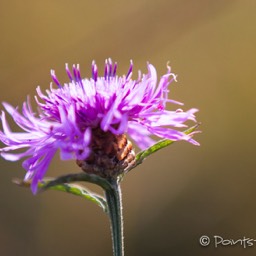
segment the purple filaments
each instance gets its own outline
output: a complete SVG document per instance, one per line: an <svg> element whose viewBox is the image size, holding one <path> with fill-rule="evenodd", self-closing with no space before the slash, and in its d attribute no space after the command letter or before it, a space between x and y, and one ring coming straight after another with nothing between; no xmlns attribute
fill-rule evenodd
<svg viewBox="0 0 256 256"><path fill-rule="evenodd" d="M62 85L57 78L54 71L50 72L57 89L52 86L44 94L38 86L37 91L36 102L40 111L36 115L31 107L29 99L23 103L22 112L6 103L3 104L6 111L23 131L18 133L12 131L9 126L3 110L1 115L2 131L0 131L0 140L5 146L0 149L2 157L10 161L15 161L25 158L23 165L27 172L25 179L32 179L32 190L35 194L37 187L37 183L42 180L55 153L59 151L62 160L74 159L83 160L89 157L92 134L95 129L100 129L104 132L110 132L115 135L127 134L142 150L152 145L155 141L150 137L153 135L163 138L174 140L185 140L198 146L191 134L187 135L178 129L186 127L185 122L189 120L195 121L195 114L198 109L191 109L183 112L180 108L172 110L166 108L170 103L182 105L182 103L169 99L169 84L177 78L171 71L170 67L167 68L167 73L158 80L156 70L152 64L147 64L148 72L144 74L139 73L137 80L131 80L133 63L131 62L127 75L116 76L117 64L108 59L105 64L104 76L100 78L95 62L92 63L92 78L82 78L80 72L79 65L73 65L72 72L66 64L66 71L70 81ZM23 149L22 153L15 153L15 150Z"/></svg>

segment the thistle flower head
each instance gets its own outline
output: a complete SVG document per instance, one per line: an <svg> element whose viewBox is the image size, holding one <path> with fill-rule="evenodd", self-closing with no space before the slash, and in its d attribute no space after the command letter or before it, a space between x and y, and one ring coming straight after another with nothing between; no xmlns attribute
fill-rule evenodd
<svg viewBox="0 0 256 256"><path fill-rule="evenodd" d="M113 163L113 170L120 174L120 169L124 168L132 159L133 152L130 143L127 139L126 134L136 143L139 148L144 149L152 145L154 141L151 137L152 135L173 140L185 140L194 144L198 143L190 136L176 129L184 126L187 120L195 120L194 114L198 109L191 109L185 112L179 109L172 111L165 109L168 103L182 105L182 103L168 99L168 85L176 79L169 66L166 74L162 76L158 83L156 70L153 65L147 64L148 73L143 75L139 72L137 80L132 80L133 63L131 63L127 74L121 77L116 75L117 64L108 59L105 64L104 76L100 78L95 62L92 63L92 78L82 78L80 72L79 65L75 66L70 70L66 64L66 72L71 82L61 84L53 71L50 73L56 86L51 85L49 89L44 94L38 86L35 98L39 110L37 114L33 112L29 99L22 105L22 113L7 103L3 103L5 109L12 117L15 122L24 132L12 132L6 119L5 112L1 113L2 130L0 134L0 139L6 146L0 149L1 156L7 160L15 161L25 158L23 166L26 172L25 180L32 179L32 191L36 192L38 182L43 178L54 155L59 149L61 160L76 159L78 163L85 171L102 172L105 156L111 157L107 165L107 169ZM21 153L15 153L11 152L20 149L26 149ZM95 161L99 162L96 169L92 166ZM101 155L103 160L98 160ZM113 145L108 147L105 145Z"/></svg>

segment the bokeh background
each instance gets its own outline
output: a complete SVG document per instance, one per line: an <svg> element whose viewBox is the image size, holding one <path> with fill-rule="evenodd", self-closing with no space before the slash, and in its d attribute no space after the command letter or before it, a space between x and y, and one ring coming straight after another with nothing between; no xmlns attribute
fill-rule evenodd
<svg viewBox="0 0 256 256"><path fill-rule="evenodd" d="M20 107L28 94L34 96L37 84L46 90L51 80L49 71L54 68L61 82L67 81L64 68L65 63L79 63L83 76L90 76L91 61L96 60L101 73L105 58L111 57L119 63L119 74L126 73L132 58L136 69L146 72L146 61L151 62L157 68L159 76L166 71L166 64L169 60L173 71L177 73L179 82L171 86L171 98L185 102L184 110L195 106L200 109L197 120L202 122L201 129L203 133L195 136L202 146L196 147L184 142L177 143L157 153L128 175L123 183L126 255L140 256L169 255L256 255L256 246L244 249L240 245L216 247L212 244L205 248L199 245L200 235L218 235L228 239L251 238L256 240L256 205L255 106L256 89L255 84L256 50L256 0L172 0L90 1L68 0L21 1L0 1L0 76L1 100ZM0 158L0 256L86 255L103 256L112 254L108 217L99 208L91 203L67 194L51 191L36 196L32 195L30 190L17 187L11 183L13 177L23 177L25 173L20 163L9 163ZM62 162L56 157L47 174L54 176L79 170L73 162Z"/></svg>

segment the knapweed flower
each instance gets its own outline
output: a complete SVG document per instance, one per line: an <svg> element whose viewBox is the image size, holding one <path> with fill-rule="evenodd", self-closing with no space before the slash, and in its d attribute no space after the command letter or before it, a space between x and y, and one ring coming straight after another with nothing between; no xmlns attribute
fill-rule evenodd
<svg viewBox="0 0 256 256"><path fill-rule="evenodd" d="M38 108L38 113L33 112L29 98L23 104L21 114L17 109L6 103L3 103L4 108L11 116L15 122L24 132L12 132L6 119L5 112L1 113L2 130L0 134L0 140L7 146L0 149L2 157L10 161L16 161L24 158L23 167L26 171L25 180L32 180L32 192L36 192L38 182L42 180L55 153L59 150L61 160L76 159L79 166L85 171L97 174L103 177L119 175L130 162L134 160L134 155L131 143L127 140L126 134L136 143L139 148L144 149L152 145L154 141L151 137L152 135L173 140L185 140L194 144L198 143L190 136L176 129L187 125L183 124L188 120L196 121L194 114L198 109L191 109L185 112L179 109L172 111L165 109L168 103L182 105L182 103L168 99L168 85L177 78L171 71L170 67L166 67L168 72L157 81L157 72L153 65L147 64L148 73L143 75L139 72L137 80L131 80L133 66L132 61L127 74L121 77L116 76L117 64L108 59L105 64L105 71L103 77L98 76L98 70L96 64L92 62L92 78L82 78L80 74L79 65L73 67L71 72L66 64L66 71L70 81L62 85L57 78L54 71L50 72L56 88L51 84L50 89L44 94L38 86L35 98ZM26 149L21 153L12 153L13 150Z"/></svg>

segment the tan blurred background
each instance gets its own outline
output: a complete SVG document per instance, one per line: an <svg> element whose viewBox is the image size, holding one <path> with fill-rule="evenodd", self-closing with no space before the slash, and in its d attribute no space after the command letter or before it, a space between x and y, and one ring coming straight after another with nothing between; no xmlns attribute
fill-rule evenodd
<svg viewBox="0 0 256 256"><path fill-rule="evenodd" d="M80 63L83 76L89 76L91 61L95 58L101 73L105 58L111 57L119 63L119 75L127 71L130 59L134 60L135 68L146 72L146 62L150 61L157 68L159 76L165 72L167 60L171 65L173 71L178 74L178 83L171 86L171 97L186 103L184 109L195 107L200 109L198 120L202 122L203 133L195 136L202 146L196 147L184 142L178 143L157 153L138 168L127 176L123 183L126 254L131 256L207 255L256 255L256 247L244 249L240 246L229 246L214 248L213 244L206 248L201 247L198 241L201 235L218 235L231 239L247 237L256 239L256 206L255 113L256 21L256 1L252 0L180 0L82 1L74 0L16 1L0 1L0 74L1 100L20 107L28 94L34 96L37 84L46 89L51 81L49 71L53 68L62 82L67 81L64 69L65 63ZM111 255L111 242L107 216L96 206L79 198L59 192L48 192L35 196L28 190L17 187L10 182L13 177L23 177L25 173L20 163L10 163L0 159L0 256L86 255L101 256ZM47 174L53 176L78 170L73 162L61 162L57 156Z"/></svg>

